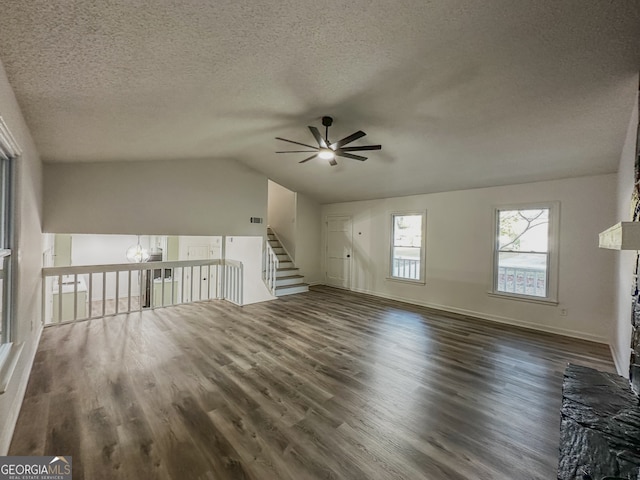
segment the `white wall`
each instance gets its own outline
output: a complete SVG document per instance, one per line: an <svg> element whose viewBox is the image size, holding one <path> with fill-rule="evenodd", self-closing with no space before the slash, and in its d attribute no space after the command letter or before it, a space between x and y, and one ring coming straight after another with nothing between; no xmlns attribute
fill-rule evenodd
<svg viewBox="0 0 640 480"><path fill-rule="evenodd" d="M613 264L608 253L598 249L598 233L612 224L615 217L616 176L612 174L536 183L327 205L322 208L323 215L336 214L353 216L353 252L352 289L492 320L608 343L613 307ZM559 296L560 305L556 306L492 297L487 294L491 286L494 206L543 201L560 201ZM416 285L388 280L390 214L394 212L427 210L426 263L426 285ZM568 314L561 317L561 309L566 309ZM325 230L323 236L323 248L327 237Z"/></svg>
<svg viewBox="0 0 640 480"><path fill-rule="evenodd" d="M304 275L306 283L313 284L322 283L324 279L322 273L319 253L321 248L321 239L322 235L321 224L321 208L319 204L310 198L300 193L297 193L296 210L296 248L295 263L296 267L300 269L300 274Z"/></svg>
<svg viewBox="0 0 640 480"><path fill-rule="evenodd" d="M250 224L250 217L267 217L267 179L261 174L233 160L208 159L143 162L108 162L77 164L45 164L45 186L44 231L56 233L133 234L202 235L265 235L265 224Z"/></svg>
<svg viewBox="0 0 640 480"><path fill-rule="evenodd" d="M94 265L117 264L128 263L126 253L129 247L137 244L138 240L138 236L134 235L103 235L71 234L71 240L72 244L71 251L71 265L75 266L84 265ZM139 239L144 248L149 248L149 236L143 236Z"/></svg>
<svg viewBox="0 0 640 480"><path fill-rule="evenodd" d="M135 235L100 235L72 234L71 239L71 262L72 266L87 265L114 264L128 263L126 253L129 247L137 244L139 238ZM102 274L93 275L92 294L91 301L102 301ZM105 292L105 299L114 299L116 295L116 288L115 273L110 273L107 277ZM125 299L128 295L128 272L119 272L119 297ZM136 275L132 279L132 296L139 296L139 282ZM141 236L140 241L143 247L149 249L149 236ZM89 285L89 274L83 275L86 287Z"/></svg>
<svg viewBox="0 0 640 480"><path fill-rule="evenodd" d="M244 304L248 304L266 301L275 299L268 290L262 278L262 264L263 246L264 238L252 236L230 236L225 238L225 259L241 261L243 264L243 298Z"/></svg>
<svg viewBox="0 0 640 480"><path fill-rule="evenodd" d="M18 161L16 194L17 198L16 246L15 253L17 260L16 308L15 312L16 322L15 341L24 344L19 360L6 392L0 396L0 456L6 454L21 404L40 333L41 297L40 275L44 248L41 230L42 210L42 165L28 128L23 118L3 67L0 62L0 113L24 152Z"/></svg>
<svg viewBox="0 0 640 480"><path fill-rule="evenodd" d="M297 243L296 234L296 193L270 180L268 182L268 208L267 223L276 233L282 244L293 260L297 265L296 256L296 247Z"/></svg>
<svg viewBox="0 0 640 480"><path fill-rule="evenodd" d="M274 182L269 181L268 188L268 224L274 229L284 246L292 258L301 275L305 276L305 282L312 284L322 283L321 265L319 256L321 236L321 208L317 202L301 193L292 191Z"/></svg>
<svg viewBox="0 0 640 480"><path fill-rule="evenodd" d="M636 251L611 252L607 254L615 263L615 307L613 328L611 334L611 346L618 373L623 376L628 377L631 336L631 289ZM634 180L634 171L636 140L638 124L638 100L635 99L632 113L619 165L617 180L617 217L612 223L632 220L632 214L630 210Z"/></svg>

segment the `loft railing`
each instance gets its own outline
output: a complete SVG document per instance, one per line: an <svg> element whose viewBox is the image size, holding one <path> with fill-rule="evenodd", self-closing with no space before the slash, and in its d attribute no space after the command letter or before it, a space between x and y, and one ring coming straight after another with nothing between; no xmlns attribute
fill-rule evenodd
<svg viewBox="0 0 640 480"><path fill-rule="evenodd" d="M275 296L277 271L278 270L279 262L277 255L274 251L268 240L266 240L263 258L263 279L267 287L273 296L274 294Z"/></svg>
<svg viewBox="0 0 640 480"><path fill-rule="evenodd" d="M237 305L243 305L243 266L240 261L212 259L186 261L58 267L42 268L43 320L45 324L56 324L98 318L113 315L188 303L218 299L225 299Z"/></svg>
<svg viewBox="0 0 640 480"><path fill-rule="evenodd" d="M223 288L222 290L223 294L222 298L235 304L240 306L244 305L244 301L243 296L244 292L243 285L243 264L239 261L227 259L223 262L224 272L222 282Z"/></svg>

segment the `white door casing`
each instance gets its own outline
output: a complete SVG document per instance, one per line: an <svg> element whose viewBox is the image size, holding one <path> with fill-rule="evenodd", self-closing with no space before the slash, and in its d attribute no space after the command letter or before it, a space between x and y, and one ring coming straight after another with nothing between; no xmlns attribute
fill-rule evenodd
<svg viewBox="0 0 640 480"><path fill-rule="evenodd" d="M327 229L327 234L325 268L327 285L348 289L351 287L352 242L352 220L350 216L328 216L326 221Z"/></svg>

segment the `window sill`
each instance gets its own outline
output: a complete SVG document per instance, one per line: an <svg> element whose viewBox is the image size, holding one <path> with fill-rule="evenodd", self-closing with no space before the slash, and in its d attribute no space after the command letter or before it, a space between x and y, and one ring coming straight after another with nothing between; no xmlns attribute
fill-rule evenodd
<svg viewBox="0 0 640 480"><path fill-rule="evenodd" d="M529 296L523 295L489 291L487 292L490 297L526 302L552 306L557 306L560 304L557 300L538 297Z"/></svg>
<svg viewBox="0 0 640 480"><path fill-rule="evenodd" d="M8 343L0 345L0 394L5 393L14 371L23 348L23 344Z"/></svg>
<svg viewBox="0 0 640 480"><path fill-rule="evenodd" d="M386 280L389 281L401 283L411 284L416 285L426 285L426 282L422 280L417 280L405 279L393 277L386 277Z"/></svg>

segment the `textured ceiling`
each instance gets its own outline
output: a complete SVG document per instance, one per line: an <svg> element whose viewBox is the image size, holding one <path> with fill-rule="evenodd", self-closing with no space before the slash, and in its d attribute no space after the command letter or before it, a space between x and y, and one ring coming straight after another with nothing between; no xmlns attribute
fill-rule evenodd
<svg viewBox="0 0 640 480"><path fill-rule="evenodd" d="M296 0L256 1L36 0L25 2L0 0L0 57L45 162L69 162L201 158L231 158L247 164L289 188L309 194L324 203L516 183L616 171L638 84L640 32L640 3L636 0L482 0L353 0L349 2ZM273 139L278 136L313 144L307 125L320 125L323 114L336 118L329 135L335 140L362 128L369 135L353 144L382 143L383 151L370 153L366 163L343 159L333 168L319 161L298 164L305 154L275 155L286 145Z"/></svg>

